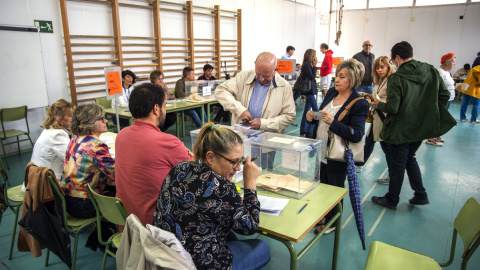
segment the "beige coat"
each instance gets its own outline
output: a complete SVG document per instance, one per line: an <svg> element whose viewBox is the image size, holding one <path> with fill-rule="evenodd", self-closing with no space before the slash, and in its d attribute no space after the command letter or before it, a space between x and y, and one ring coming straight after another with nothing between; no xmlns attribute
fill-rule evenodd
<svg viewBox="0 0 480 270"><path fill-rule="evenodd" d="M373 120L366 134L368 136L373 130L374 141L383 141L380 137L380 133L383 127L383 123L378 114L376 110L374 110L372 116L373 114ZM381 80L379 84L375 84L372 96L376 99L380 98L381 102L386 102L387 96L387 87L388 77L387 77L382 80ZM387 113L383 113L386 118ZM361 93L362 96L364 96L364 93Z"/></svg>
<svg viewBox="0 0 480 270"><path fill-rule="evenodd" d="M288 82L279 75L275 73L274 81L270 86L263 106L260 130L278 133L284 133L286 127L290 125L294 122L296 115L292 89ZM248 70L240 73L234 78L218 86L215 91L215 97L220 103L226 111L232 112L232 125L239 123L241 114L248 109L253 90L255 83L255 70Z"/></svg>

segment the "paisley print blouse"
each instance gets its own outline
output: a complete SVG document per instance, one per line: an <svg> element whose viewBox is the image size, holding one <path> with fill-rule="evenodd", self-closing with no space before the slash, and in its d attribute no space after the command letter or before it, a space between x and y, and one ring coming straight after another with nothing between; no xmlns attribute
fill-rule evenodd
<svg viewBox="0 0 480 270"><path fill-rule="evenodd" d="M165 179L155 208L153 225L173 233L192 257L197 269L232 269L232 253L226 245L226 236L230 230L243 235L251 235L257 232L259 221L260 202L258 201L256 191L251 189L245 189L243 202L234 183L217 174L199 161L184 161L174 166Z"/></svg>

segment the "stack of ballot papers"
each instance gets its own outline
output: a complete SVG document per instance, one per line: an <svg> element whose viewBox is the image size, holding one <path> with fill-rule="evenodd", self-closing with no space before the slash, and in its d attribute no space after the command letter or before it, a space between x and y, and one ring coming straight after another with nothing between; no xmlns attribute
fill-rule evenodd
<svg viewBox="0 0 480 270"><path fill-rule="evenodd" d="M270 215L277 216L281 213L288 203L290 199L285 199L269 197L260 195L257 195L257 197L260 202L260 211L261 213Z"/></svg>

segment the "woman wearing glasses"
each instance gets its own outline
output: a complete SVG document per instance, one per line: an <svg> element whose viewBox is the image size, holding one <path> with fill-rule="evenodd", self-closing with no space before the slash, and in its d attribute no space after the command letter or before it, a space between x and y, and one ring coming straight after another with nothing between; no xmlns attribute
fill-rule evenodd
<svg viewBox="0 0 480 270"><path fill-rule="evenodd" d="M270 258L269 246L260 239L238 240L233 232L244 235L251 235L257 232L259 221L260 203L257 198L256 189L256 180L259 174L259 168L252 162L250 157L243 158L243 142L240 136L228 128L217 127L213 122L205 125L200 132L193 149L196 161L185 161L178 164L172 169L165 179L155 208L153 225L173 233L182 243L184 247L191 255L197 269L261 269L267 264ZM244 199L240 196L234 183L231 181L236 172L240 170L242 162L245 162L243 170L244 188Z"/></svg>
<svg viewBox="0 0 480 270"><path fill-rule="evenodd" d="M114 160L109 153L108 146L99 139L100 135L107 130L107 121L104 117L104 108L96 104L80 105L73 112L70 128L72 133L74 134L67 148L63 172L65 177L61 184L64 187L67 210L69 214L76 218L90 218L96 216L95 208L89 199L85 190L84 185L90 183L96 192L109 196L115 196L114 187L110 188L113 191L108 191L107 185L114 185L115 173L115 169Z"/></svg>

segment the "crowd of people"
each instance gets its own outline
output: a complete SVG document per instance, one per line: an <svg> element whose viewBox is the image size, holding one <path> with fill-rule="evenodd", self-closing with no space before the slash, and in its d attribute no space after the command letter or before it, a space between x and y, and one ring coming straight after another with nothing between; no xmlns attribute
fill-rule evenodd
<svg viewBox="0 0 480 270"><path fill-rule="evenodd" d="M150 74L150 83L135 84L136 75L128 70L122 72L123 92L113 101L119 106L128 107L135 120L120 131L116 138L114 159L110 154L108 146L98 138L108 129L104 108L96 104L81 105L77 107L62 98L49 107L43 130L34 147L31 160L38 166L51 167L65 193L67 212L75 218L95 218L96 211L85 190L84 184L89 184L98 194L120 197L129 213L137 215L143 225L152 224L175 235L189 254L198 269L261 269L270 261L269 246L261 239L238 240L235 234L251 235L258 231L260 206L257 196L256 183L260 170L250 156L244 157L242 139L237 133L216 124L231 114L231 125L242 123L254 129L282 134L296 119L295 102L299 95L293 92L290 84L276 72L277 58L271 52L262 52L257 56L254 69L241 72L216 88L215 97L219 102L217 116L213 122L201 125L200 110L193 109L185 112L201 130L192 152L177 137L163 132L176 122L175 113L166 113L166 100L185 97L185 82L195 81L193 68L186 67L172 94L163 81L164 74L157 70ZM304 54L299 76L311 83L311 91L305 95L306 100L299 135L323 141L316 177L321 183L344 187L348 163L327 159L326 155L329 138L332 133L351 143L359 143L365 137L364 162L368 161L376 142L380 142L388 167L388 176L377 180L380 184L389 184L389 191L383 196L372 196L373 204L395 210L399 202L399 196L406 170L414 195L409 203L413 205L425 205L429 202L415 154L424 139L428 144L439 145L444 140L440 137L457 124L448 111L456 90L464 91L460 121L466 121L465 110L471 101L473 105L471 123L478 123L480 59L480 54L472 67L466 65L452 77L450 72L455 65L455 56L451 53L443 55L438 68L414 59L412 46L407 42L399 42L392 47L390 56L375 57L371 52L372 44L367 39L362 46L362 51L336 65L334 85L330 87L333 51L323 42L320 47L321 53L326 55L320 69L322 93L318 91L316 80L318 58L315 49L307 49ZM275 151L258 153L265 170L272 170ZM232 178L241 168L243 164L244 196L240 197ZM198 80L215 80L212 66L207 64ZM453 78L463 78L471 86L466 89L455 88ZM319 224L317 231L321 231L335 214L333 209ZM295 48L289 45L281 59L289 59L294 55ZM371 126L365 133L366 119L370 113ZM318 106L316 95L324 94L323 102ZM334 231L336 227L329 227L324 234ZM364 164L357 164L359 173Z"/></svg>

